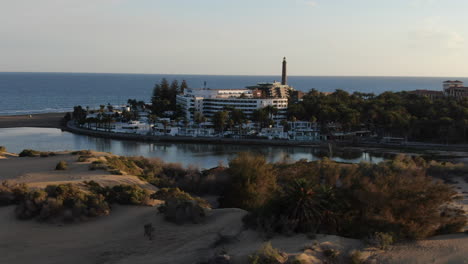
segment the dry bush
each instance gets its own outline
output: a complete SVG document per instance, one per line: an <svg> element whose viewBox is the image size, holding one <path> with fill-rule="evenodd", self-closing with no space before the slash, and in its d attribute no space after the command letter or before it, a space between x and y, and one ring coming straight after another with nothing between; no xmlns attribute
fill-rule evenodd
<svg viewBox="0 0 468 264"><path fill-rule="evenodd" d="M363 163L351 165L332 162L328 160L308 163L301 161L297 164L277 165L279 189L267 202L252 211L245 219L246 225L263 230L273 230L280 233L297 232L319 232L359 238L366 238L377 232L393 234L394 240L407 239L421 239L438 234L457 232L465 225L467 220L462 211L458 211L446 206L455 200L456 191L452 187L434 179L428 175L428 169L434 167L434 163L428 163L421 158L398 155L394 159L376 164ZM228 190L235 190L238 204L250 202L250 195L242 195L252 189L248 184L239 184L227 187ZM246 168L239 171L244 178L249 174L251 169ZM303 176L302 183L298 186L296 177ZM443 170L443 165L439 165L438 170ZM448 170L452 171L454 167L448 166ZM309 173L306 168L314 171ZM236 166L243 168L242 164Z"/></svg>
<svg viewBox="0 0 468 264"><path fill-rule="evenodd" d="M66 170L68 169L68 165L66 161L61 161L56 165L55 170Z"/></svg>
<svg viewBox="0 0 468 264"><path fill-rule="evenodd" d="M288 259L288 255L282 252L277 249L272 247L271 242L267 242L255 253L249 256L249 263L252 264L280 264L285 263Z"/></svg>

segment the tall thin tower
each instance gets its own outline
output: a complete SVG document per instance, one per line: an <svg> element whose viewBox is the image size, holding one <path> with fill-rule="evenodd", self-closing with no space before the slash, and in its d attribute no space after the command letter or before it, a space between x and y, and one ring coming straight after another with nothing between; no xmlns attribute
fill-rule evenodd
<svg viewBox="0 0 468 264"><path fill-rule="evenodd" d="M282 80L281 84L283 85L287 85L287 66L286 57L283 58L282 69Z"/></svg>

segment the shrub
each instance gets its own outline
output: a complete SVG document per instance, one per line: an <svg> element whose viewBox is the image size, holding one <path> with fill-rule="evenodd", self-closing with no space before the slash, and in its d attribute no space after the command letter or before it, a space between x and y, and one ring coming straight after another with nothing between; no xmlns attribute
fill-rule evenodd
<svg viewBox="0 0 468 264"><path fill-rule="evenodd" d="M150 197L154 199L164 200L166 202L158 208L159 212L164 214L166 220L179 224L183 224L187 222L198 223L202 222L206 214L205 210L211 208L210 204L205 200L198 197L192 197L189 193L184 192L177 188L163 188L158 191Z"/></svg>
<svg viewBox="0 0 468 264"><path fill-rule="evenodd" d="M278 263L279 264L284 263L286 262L288 258L287 254L284 253L279 251L279 250L272 247L271 242L267 242L254 254L249 256L249 263L252 264L274 264Z"/></svg>
<svg viewBox="0 0 468 264"><path fill-rule="evenodd" d="M19 157L36 157L40 155L40 152L35 150L28 149L24 149L23 151L19 153Z"/></svg>
<svg viewBox="0 0 468 264"><path fill-rule="evenodd" d="M104 187L94 181L85 181L86 186L92 193L101 195L105 198L107 202L111 203L115 203L127 205L147 205L151 197L148 191L136 185L116 185L112 187Z"/></svg>
<svg viewBox="0 0 468 264"><path fill-rule="evenodd" d="M94 156L79 156L77 160L79 162L86 162L91 158Z"/></svg>
<svg viewBox="0 0 468 264"><path fill-rule="evenodd" d="M19 153L19 157L39 157L37 156L44 157L54 156L57 155L53 152L43 152L30 149L24 149L23 151Z"/></svg>
<svg viewBox="0 0 468 264"><path fill-rule="evenodd" d="M434 179L428 175L428 169L435 163L400 155L391 160L375 164L364 163L358 164L341 164L328 161L309 162L301 161L294 164L276 164L278 186L277 191L269 194L268 200L259 207L251 209L250 214L243 219L250 226L269 232L319 232L359 238L369 237L377 232L391 234L394 241L405 239L422 239L437 234L455 232L465 225L467 218L462 212L450 208L449 204L454 201L456 192L452 187ZM239 182L233 181L234 187L228 186L228 190L245 189L237 192L239 200L244 200L242 195L254 181L248 177L252 170L244 167L236 178L249 179ZM444 170L442 164L439 170ZM447 168L453 171L453 166ZM297 179L300 175L304 179ZM250 195L246 195L248 201Z"/></svg>
<svg viewBox="0 0 468 264"><path fill-rule="evenodd" d="M63 161L61 161L56 165L55 170L66 170L68 169L68 165L67 162Z"/></svg>
<svg viewBox="0 0 468 264"><path fill-rule="evenodd" d="M285 185L281 191L276 193L274 198L271 199L268 204L248 215L244 220L247 225L259 228L265 230L271 229L275 232L284 233L299 232L311 234L315 234L321 225L327 226L332 224L334 216L331 216L328 210L334 207L336 202L333 198L334 194L334 190L330 188L318 188L305 179L297 179Z"/></svg>
<svg viewBox="0 0 468 264"><path fill-rule="evenodd" d="M352 251L349 257L350 257L350 264L360 264L364 263L363 255L361 251L357 250L353 250L355 251Z"/></svg>
<svg viewBox="0 0 468 264"><path fill-rule="evenodd" d="M223 207L234 207L249 210L263 207L272 196L277 187L275 170L271 164L268 164L263 156L246 153L241 153L234 159L229 162L229 167L226 172L230 177L229 187L220 199L220 205Z"/></svg>
<svg viewBox="0 0 468 264"><path fill-rule="evenodd" d="M23 200L26 195L29 191L28 187L24 183L20 184L10 185L7 181L3 181L1 185L0 186L0 206L4 206L18 203L19 201Z"/></svg>
<svg viewBox="0 0 468 264"><path fill-rule="evenodd" d="M373 244L374 244L383 250L387 250L394 242L394 238L393 234L381 232L376 232L371 240Z"/></svg>
<svg viewBox="0 0 468 264"><path fill-rule="evenodd" d="M61 185L50 185L46 187L44 191L34 191L28 192L22 201L21 200L15 210L16 216L20 219L27 219L36 218L40 220L52 220L73 221L77 221L85 219L88 217L94 217L109 214L110 210L109 206L102 195L87 194L71 184L63 184Z"/></svg>
<svg viewBox="0 0 468 264"><path fill-rule="evenodd" d="M0 146L0 153L3 153L7 151L6 147L4 146Z"/></svg>
<svg viewBox="0 0 468 264"><path fill-rule="evenodd" d="M151 195L151 198L154 199L166 201L173 199L189 201L196 201L201 207L206 208L211 208L211 206L207 201L203 199L198 197L194 197L178 188L163 188L158 190L158 191Z"/></svg>
<svg viewBox="0 0 468 264"><path fill-rule="evenodd" d="M150 198L150 194L144 189L136 185L116 185L111 188L110 194L108 197L108 201L111 203L115 203L127 205L142 205L147 204Z"/></svg>
<svg viewBox="0 0 468 264"><path fill-rule="evenodd" d="M91 154L93 153L89 150L80 150L78 151L74 151L70 153L73 155L89 156L93 155Z"/></svg>

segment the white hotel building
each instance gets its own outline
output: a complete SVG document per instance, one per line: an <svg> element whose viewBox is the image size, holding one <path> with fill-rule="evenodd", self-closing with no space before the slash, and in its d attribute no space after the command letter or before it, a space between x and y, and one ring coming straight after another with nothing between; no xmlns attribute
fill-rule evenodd
<svg viewBox="0 0 468 264"><path fill-rule="evenodd" d="M243 111L247 118L251 118L254 111L269 106L273 106L278 109L278 113L273 117L276 121L286 119L286 113L288 106L288 101L289 93L294 90L287 83L287 63L285 57L282 63L282 79L281 83L277 82L269 83L260 83L255 86L248 87L247 89L218 89L200 88L196 89L190 88L185 90L183 94L177 96L177 104L181 106L188 120L193 120L195 112L200 112L206 117L211 118L216 112L221 111L227 108L235 108Z"/></svg>
<svg viewBox="0 0 468 264"><path fill-rule="evenodd" d="M273 116L275 120L281 120L286 118L286 111L288 107L288 98L254 98L252 90L246 89L221 89L199 88L198 89L190 88L185 90L183 95L177 95L177 104L181 106L188 120L193 120L195 112L199 112L208 118L212 117L216 112L221 111L227 108L233 108L241 110L249 119L254 111L254 110L263 108L270 105L275 107L279 110L277 115Z"/></svg>

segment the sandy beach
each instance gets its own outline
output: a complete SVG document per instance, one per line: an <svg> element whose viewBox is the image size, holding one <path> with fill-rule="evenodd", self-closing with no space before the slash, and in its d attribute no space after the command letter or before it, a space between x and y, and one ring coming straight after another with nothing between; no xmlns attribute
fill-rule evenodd
<svg viewBox="0 0 468 264"><path fill-rule="evenodd" d="M47 113L45 114L19 115L9 116L0 116L0 128L23 127L33 127L54 128L60 128L61 126L60 121L66 113Z"/></svg>

